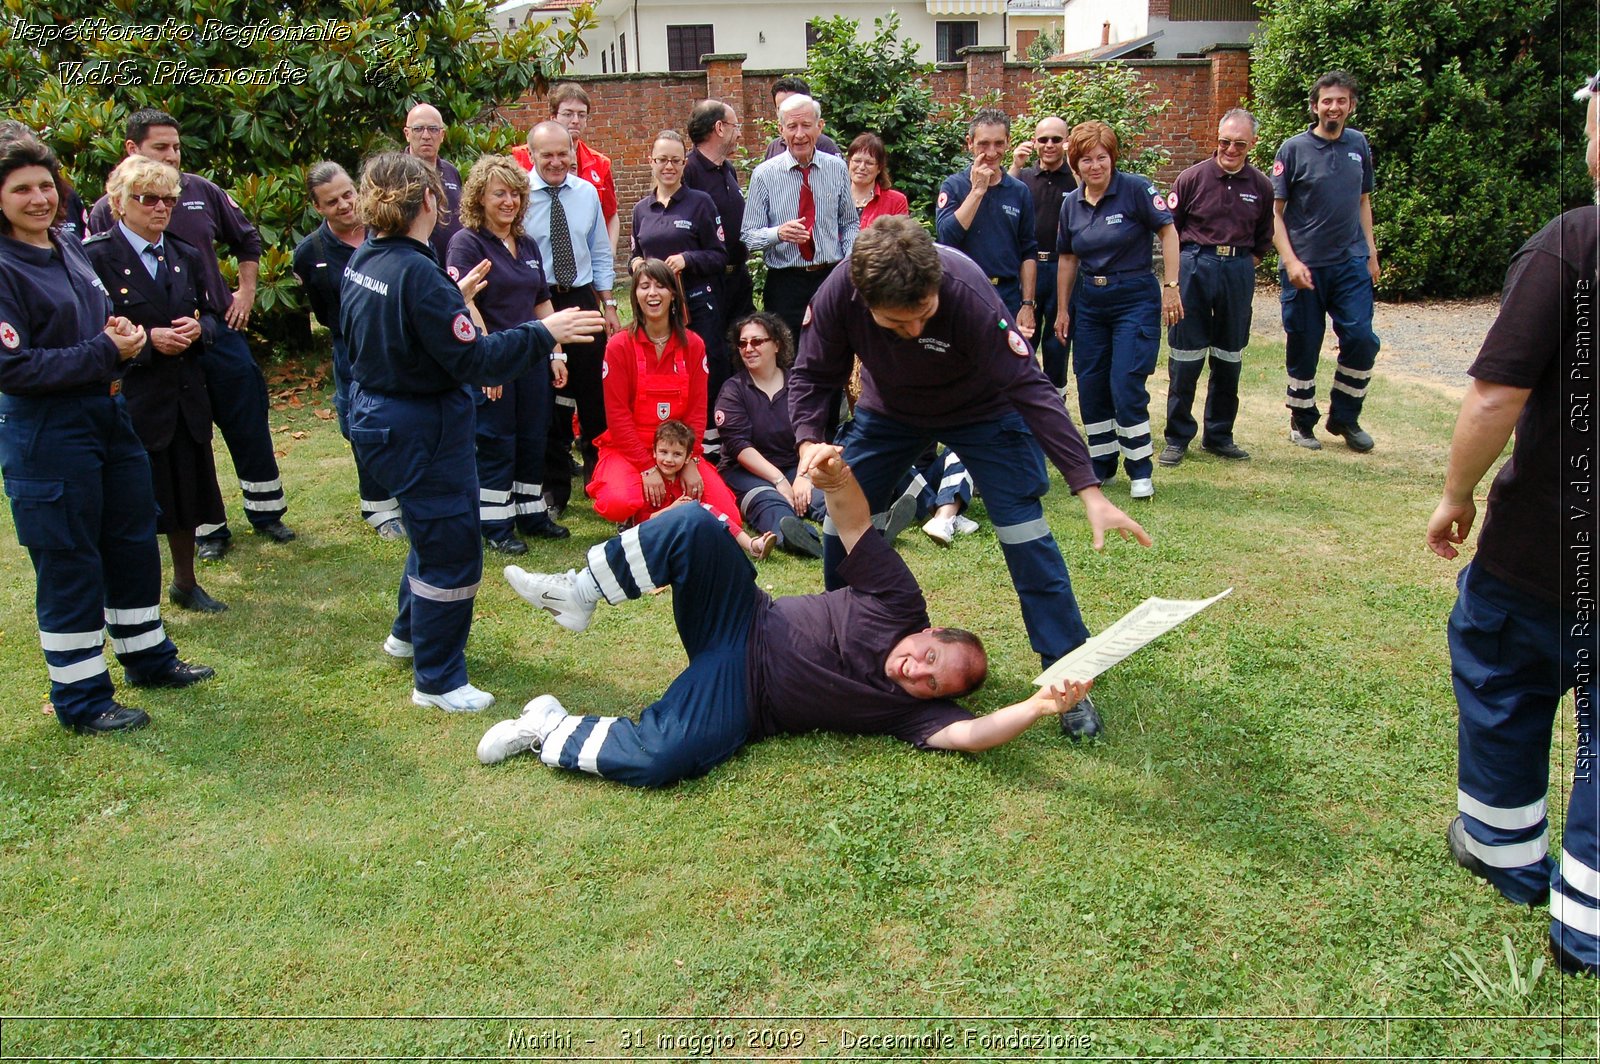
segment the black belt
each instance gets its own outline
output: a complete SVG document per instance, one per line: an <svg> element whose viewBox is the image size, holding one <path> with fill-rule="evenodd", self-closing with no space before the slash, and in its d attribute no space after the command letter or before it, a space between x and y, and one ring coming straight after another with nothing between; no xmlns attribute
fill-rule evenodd
<svg viewBox="0 0 1600 1064"><path fill-rule="evenodd" d="M790 267L773 268L768 272L787 272L792 271L815 272L830 270L836 266L839 262L835 261L826 263L816 263Z"/></svg>
<svg viewBox="0 0 1600 1064"><path fill-rule="evenodd" d="M1220 257L1233 257L1253 253L1252 248L1235 246L1217 245L1191 245L1203 252L1210 252Z"/></svg>
<svg viewBox="0 0 1600 1064"><path fill-rule="evenodd" d="M1125 276L1151 273L1150 269L1129 269L1101 275L1084 275L1083 279L1095 286L1107 286L1112 279Z"/></svg>
<svg viewBox="0 0 1600 1064"><path fill-rule="evenodd" d="M1036 252L1037 261L1041 263L1053 263L1057 261L1057 252Z"/></svg>
<svg viewBox="0 0 1600 1064"><path fill-rule="evenodd" d="M592 290L593 286L592 282L587 283L567 285L559 284L551 284L548 286L550 291L563 294L580 291L588 290Z"/></svg>
<svg viewBox="0 0 1600 1064"><path fill-rule="evenodd" d="M996 286L1008 283L1016 283L1017 277L1001 277L991 276L987 278L991 285Z"/></svg>

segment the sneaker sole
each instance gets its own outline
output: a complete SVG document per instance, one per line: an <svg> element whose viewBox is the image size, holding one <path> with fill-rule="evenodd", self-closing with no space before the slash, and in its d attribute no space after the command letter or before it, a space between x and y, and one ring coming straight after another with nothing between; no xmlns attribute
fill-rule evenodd
<svg viewBox="0 0 1600 1064"><path fill-rule="evenodd" d="M412 700L415 705L426 708L437 708L448 713L471 713L482 712L492 707L495 702L491 695L490 701L481 706L453 706L444 701L443 696L435 696L422 693L413 689Z"/></svg>

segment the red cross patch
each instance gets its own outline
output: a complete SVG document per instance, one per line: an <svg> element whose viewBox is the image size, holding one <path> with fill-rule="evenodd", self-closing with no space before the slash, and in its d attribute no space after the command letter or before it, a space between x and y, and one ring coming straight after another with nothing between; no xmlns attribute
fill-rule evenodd
<svg viewBox="0 0 1600 1064"><path fill-rule="evenodd" d="M1284 173L1285 167L1283 161L1280 159L1275 161L1273 167L1273 176L1279 176Z"/></svg>
<svg viewBox="0 0 1600 1064"><path fill-rule="evenodd" d="M1153 204L1156 210L1166 210L1166 201L1164 196L1157 194L1152 197Z"/></svg>
<svg viewBox="0 0 1600 1064"><path fill-rule="evenodd" d="M447 273L452 281L460 281L460 274L458 268L454 266L447 266Z"/></svg>
<svg viewBox="0 0 1600 1064"><path fill-rule="evenodd" d="M708 355L702 358L702 371L709 374L709 364Z"/></svg>
<svg viewBox="0 0 1600 1064"><path fill-rule="evenodd" d="M1167 197L1167 209L1170 211L1175 210L1178 204L1178 197L1176 191L1171 191Z"/></svg>
<svg viewBox="0 0 1600 1064"><path fill-rule="evenodd" d="M949 201L949 197L946 191L941 190L937 203L937 207L941 209L945 207Z"/></svg>
<svg viewBox="0 0 1600 1064"><path fill-rule="evenodd" d="M20 345L20 336L12 325L8 322L0 322L0 343L9 349L16 350Z"/></svg>
<svg viewBox="0 0 1600 1064"><path fill-rule="evenodd" d="M455 337L463 343L473 342L477 335L476 329L470 318L465 314L459 314L454 318L452 327Z"/></svg>
<svg viewBox="0 0 1600 1064"><path fill-rule="evenodd" d="M1021 335L1014 331L1007 330L1007 337L1008 343L1014 354L1020 357L1030 357L1031 353L1026 342Z"/></svg>
<svg viewBox="0 0 1600 1064"><path fill-rule="evenodd" d="M658 402L657 407L657 415L659 420L665 421L671 418L671 406L669 402Z"/></svg>
<svg viewBox="0 0 1600 1064"><path fill-rule="evenodd" d="M714 418L715 424L720 427L724 422L724 411L720 408L715 411Z"/></svg>

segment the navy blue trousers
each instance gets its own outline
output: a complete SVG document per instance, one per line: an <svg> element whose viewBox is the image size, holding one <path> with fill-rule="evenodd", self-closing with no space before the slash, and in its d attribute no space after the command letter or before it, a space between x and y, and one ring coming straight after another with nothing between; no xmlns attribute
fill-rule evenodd
<svg viewBox="0 0 1600 1064"><path fill-rule="evenodd" d="M488 539L503 539L511 534L514 525L528 532L546 520L546 506L542 495L552 391L549 364L541 359L534 368L506 385L500 399L490 401L476 388L476 463L479 485L479 518L482 535Z"/></svg>
<svg viewBox="0 0 1600 1064"><path fill-rule="evenodd" d="M589 550L588 568L613 606L670 585L676 626L690 662L658 700L643 710L638 721L619 716L569 716L542 742L541 761L556 767L584 771L633 786L658 787L701 775L732 756L746 743L749 727L746 686L748 637L756 602L755 569L720 520L702 506L673 508Z"/></svg>
<svg viewBox="0 0 1600 1064"><path fill-rule="evenodd" d="M740 468L719 468L725 483L737 499L747 532L756 537L769 531L779 536L780 544L783 538L778 526L784 516L800 516L820 523L826 515L824 496L820 489L813 489L811 504L803 514L797 514L793 506L765 479ZM797 461L792 459L787 462L774 462L791 483L797 469Z"/></svg>
<svg viewBox="0 0 1600 1064"><path fill-rule="evenodd" d="M387 494L366 469L365 464L352 448L357 475L361 515L374 530L387 521L400 516L398 502ZM348 348L342 339L333 339L334 404L340 432L349 441L349 417L351 370Z"/></svg>
<svg viewBox="0 0 1600 1064"><path fill-rule="evenodd" d="M1036 289L1037 297L1035 346L1041 357L1044 372L1059 391L1066 388L1070 338L1066 344L1055 337L1055 324L1058 310L1056 284L1058 266L1056 262L1038 261Z"/></svg>
<svg viewBox="0 0 1600 1064"><path fill-rule="evenodd" d="M396 638L414 645L415 689L428 694L443 694L468 683L465 650L483 565L478 515L478 487L473 448L474 402L466 387L432 395L392 396L369 392L353 382L351 396L351 433L353 446L380 483L397 499L409 534L410 550L399 586L396 617L391 632Z"/></svg>
<svg viewBox="0 0 1600 1064"><path fill-rule="evenodd" d="M1239 405L1238 391L1243 349L1248 342L1254 289L1254 262L1249 254L1220 257L1213 252L1190 244L1180 254L1180 291L1185 317L1169 329L1169 386L1165 437L1166 443L1186 448L1200 431L1192 411L1199 379L1209 360L1210 373L1204 409L1204 446L1220 446L1234 443L1234 427Z"/></svg>
<svg viewBox="0 0 1600 1064"><path fill-rule="evenodd" d="M1358 422L1380 344L1373 328L1374 295L1365 254L1335 265L1311 268L1313 289L1297 289L1289 283L1286 271L1280 270L1282 320L1286 333L1287 406L1293 423L1305 429L1314 426L1319 419L1315 380L1327 323L1330 318L1340 346L1329 402L1329 422L1346 425Z"/></svg>
<svg viewBox="0 0 1600 1064"><path fill-rule="evenodd" d="M20 543L27 549L36 573L36 617L56 714L63 726L81 723L109 709L114 693L102 647L107 632L131 682L149 678L170 670L178 655L160 619L161 564L155 526L157 512L147 452L134 431L122 397L98 396L0 396L0 464Z"/></svg>
<svg viewBox="0 0 1600 1064"><path fill-rule="evenodd" d="M1600 966L1600 787L1596 787L1595 732L1596 667L1600 665L1600 642L1592 622L1581 622L1529 597L1472 564L1458 578L1459 595L1448 625L1453 685L1458 705L1458 807L1467 830L1469 849L1488 867L1490 880L1509 900L1526 905L1550 891L1551 935L1571 954L1591 967ZM1547 813L1548 773L1554 716L1566 691L1574 691L1576 715L1574 768L1558 867L1550 858Z"/></svg>
<svg viewBox="0 0 1600 1064"><path fill-rule="evenodd" d="M242 491L246 516L251 524L258 527L280 520L287 508L268 421L268 394L265 379L242 334L220 324L215 337L201 360L214 422L224 438ZM200 526L196 531L198 540L231 538L226 522L217 526Z"/></svg>
<svg viewBox="0 0 1600 1064"><path fill-rule="evenodd" d="M857 406L853 419L841 434L845 460L851 465L874 513L885 510L904 475L931 441L939 440L959 454L985 504L1008 567L1033 649L1050 662L1085 642L1089 635L1074 595L1068 570L1045 518L1040 500L1050 487L1044 456L1020 415L1012 412L989 421L934 429L909 425ZM842 586L836 571L845 554L831 522L824 522L824 575L829 590Z"/></svg>
<svg viewBox="0 0 1600 1064"><path fill-rule="evenodd" d="M720 278L714 278L685 285L685 299L689 314L688 328L699 336L705 346L708 381L706 425L702 442L706 460L716 463L721 457L720 433L715 423L715 406L722 384L733 375L734 371L726 340L726 320L721 303L722 296Z"/></svg>
<svg viewBox="0 0 1600 1064"><path fill-rule="evenodd" d="M1106 286L1096 286L1080 278L1075 287L1072 305L1073 341L1073 367L1078 385L1082 427L1097 476L1104 482L1116 474L1119 454L1130 479L1150 478L1152 471L1152 449L1147 382L1155 367L1160 341L1160 288L1152 273L1142 272L1113 277Z"/></svg>

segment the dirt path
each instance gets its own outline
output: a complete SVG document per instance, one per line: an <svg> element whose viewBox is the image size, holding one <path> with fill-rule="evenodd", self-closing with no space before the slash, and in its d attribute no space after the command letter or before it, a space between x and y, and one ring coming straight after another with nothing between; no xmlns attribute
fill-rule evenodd
<svg viewBox="0 0 1600 1064"><path fill-rule="evenodd" d="M1382 344L1376 368L1380 375L1419 381L1459 396L1466 385L1466 370L1472 362L1498 310L1498 297L1403 303L1380 303L1376 305L1374 326ZM1252 334L1258 340L1281 343L1283 339L1277 286L1257 286L1253 309ZM1330 351L1333 338L1330 330L1324 353Z"/></svg>

